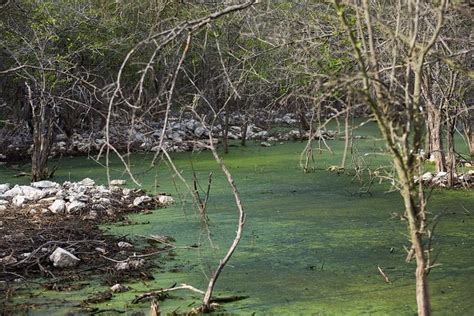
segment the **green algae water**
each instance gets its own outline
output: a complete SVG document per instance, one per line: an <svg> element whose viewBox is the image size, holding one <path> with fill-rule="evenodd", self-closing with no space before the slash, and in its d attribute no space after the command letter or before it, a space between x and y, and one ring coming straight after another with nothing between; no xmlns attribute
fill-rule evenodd
<svg viewBox="0 0 474 316"><path fill-rule="evenodd" d="M299 158L305 144L299 142L280 144L267 148L252 144L246 147L234 146L224 158L239 188L247 215L243 238L233 257L220 276L215 291L216 296L249 296L244 300L224 304L221 312L240 315L261 314L286 315L415 315L416 311L414 277L415 263L405 263L407 241L406 223L393 213L402 213L403 205L397 192L388 193L388 185L373 184L369 194L357 194L361 185L350 175L339 175L321 169L340 163L343 141L335 140L329 142L335 154L315 152L316 172L304 174L299 167ZM109 233L126 236L138 243L144 241L139 237L153 234L170 235L176 238L176 256L153 272L155 280L127 284L132 291L114 295L112 300L95 306L104 309L115 309L131 314L138 311L149 312L149 302L131 304L132 299L141 293L183 283L205 290L208 278L226 252L236 233L237 212L229 186L209 152L175 154L174 159L178 169L191 184L194 171L202 187L206 189L209 172L213 171L212 186L208 208L209 228L203 228L190 194L164 163L146 173L152 156L135 154L131 158L133 167L145 189L151 192L168 192L176 198L177 203L169 208L156 210L151 214L130 215L130 219L138 224L129 226L111 225L102 228ZM432 306L435 315L474 315L474 239L473 230L474 193L465 190L437 191L430 196L429 209L432 215L441 215L431 247L439 265L429 275ZM75 292L58 292L36 289L19 291L14 299L15 304L31 304L30 315L59 315L81 313L76 304L94 292L106 290L106 286L92 280L89 287ZM50 164L59 166L55 181L78 180L89 177L99 182L105 182L105 170L93 161L85 158L64 158ZM185 312L199 305L201 297L191 292L177 291L159 305L163 313ZM383 154L381 141L368 138L357 142L357 150L365 159L364 164L374 168L389 163L389 157ZM13 177L15 172L0 167L0 182L17 183L22 180ZM113 178L127 178L119 163L114 162ZM391 280L391 284L386 284L378 271L380 266ZM358 133L370 135L374 129L370 127Z"/></svg>

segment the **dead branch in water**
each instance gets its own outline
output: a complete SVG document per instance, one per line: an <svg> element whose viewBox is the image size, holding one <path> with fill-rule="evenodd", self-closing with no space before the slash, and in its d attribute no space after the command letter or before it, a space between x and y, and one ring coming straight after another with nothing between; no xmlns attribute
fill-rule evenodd
<svg viewBox="0 0 474 316"><path fill-rule="evenodd" d="M391 284L392 283L388 277L384 272L380 266L377 266L379 272L384 279L384 280L387 284Z"/></svg>
<svg viewBox="0 0 474 316"><path fill-rule="evenodd" d="M189 290L196 293L203 295L205 294L205 292L194 287L186 284L182 284L179 286L163 289L156 291L148 292L136 297L131 303L136 304L140 302L149 298L158 297L170 292L181 290Z"/></svg>

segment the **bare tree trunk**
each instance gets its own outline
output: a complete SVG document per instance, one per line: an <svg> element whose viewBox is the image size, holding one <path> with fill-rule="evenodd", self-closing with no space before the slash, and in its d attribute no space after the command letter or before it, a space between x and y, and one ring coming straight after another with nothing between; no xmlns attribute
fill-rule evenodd
<svg viewBox="0 0 474 316"><path fill-rule="evenodd" d="M226 177L229 184L232 189L239 215L237 230L236 235L228 251L223 259L219 263L218 267L213 273L209 282L208 287L204 296L203 301L202 308L202 312L206 313L211 311L211 300L214 287L219 276L221 272L233 254L239 243L241 238L245 222L246 215L241 201L240 194L235 184L234 179L221 158L218 154L211 142L210 149L216 161L217 161Z"/></svg>
<svg viewBox="0 0 474 316"><path fill-rule="evenodd" d="M442 138L442 114L440 110L434 108L434 105L432 105L427 107L428 128L429 140L429 154L433 156L435 162L436 172L442 172L446 171L446 161Z"/></svg>
<svg viewBox="0 0 474 316"><path fill-rule="evenodd" d="M223 127L223 139L224 153L229 153L228 137L229 127L229 108L227 104L225 106L224 129Z"/></svg>
<svg viewBox="0 0 474 316"><path fill-rule="evenodd" d="M246 116L244 116L244 120L241 127L241 144L242 146L246 146L247 133L248 125L248 120Z"/></svg>
<svg viewBox="0 0 474 316"><path fill-rule="evenodd" d="M429 316L431 313L427 276L428 270L426 256L422 238L426 225L426 219L427 220L424 208L416 205L415 199L413 195L416 191L414 185L411 181L410 173L399 163L395 162L397 168L397 172L401 181L402 188L400 192L404 200L405 209L409 224L410 239L416 260L415 283L416 281L416 297L419 316Z"/></svg>
<svg viewBox="0 0 474 316"><path fill-rule="evenodd" d="M409 2L403 10L400 4L398 11L397 26L394 35L400 31L398 22L400 17L405 14L408 18L407 31L409 40L404 42L408 49L399 50L398 46L394 47L392 58L395 72L395 60L405 59L403 95L398 96L404 100L404 111L393 111L393 93L387 93L383 83L384 78L380 74L380 62L379 58L383 56L380 52L378 42L375 38L371 10L371 2L367 0L362 1L363 10L361 15L358 10L354 10L358 19L364 18L366 29L367 48L361 45L359 39L354 36L353 27L346 17L341 0L334 0L333 2L350 41L358 62L366 101L370 107L393 158L399 182L399 189L404 202L406 214L408 221L408 230L416 260L416 297L419 316L427 316L431 315L427 276L430 266L429 256L430 248L423 245L423 236L426 232L427 220L426 205L420 180L420 190L416 189L413 179L416 172L422 171L418 168L419 161L415 158L422 142L424 124L421 99L423 79L423 69L427 55L431 50L438 39L444 23L447 1L441 0L432 12L436 17L436 24L428 41L418 41L420 34L420 23L421 1Z"/></svg>
<svg viewBox="0 0 474 316"><path fill-rule="evenodd" d="M300 121L301 132L309 131L310 130L310 126L307 119L306 119L304 110L303 110L300 105L298 108L298 113ZM303 135L303 133L300 133L300 135Z"/></svg>
<svg viewBox="0 0 474 316"><path fill-rule="evenodd" d="M53 130L52 109L45 103L46 101L41 97L34 99L31 87L27 84L26 84L28 92L28 100L32 110L33 141L32 163L32 167L31 171L32 181L37 181L49 178L48 165L48 158L50 154L53 136Z"/></svg>
<svg viewBox="0 0 474 316"><path fill-rule="evenodd" d="M471 158L474 158L474 133L471 128L469 131L469 144L470 154Z"/></svg>
<svg viewBox="0 0 474 316"><path fill-rule="evenodd" d="M426 260L422 252L424 251L421 238L418 233L415 233L415 236L412 236L412 243L415 248L416 264L416 296L418 311L418 315L423 316L430 316L431 312L427 274L426 271ZM413 240L416 239L416 241Z"/></svg>
<svg viewBox="0 0 474 316"><path fill-rule="evenodd" d="M472 115L467 109L465 110L469 112L464 116L463 121L463 125L464 133L466 136L466 140L468 144L470 154L471 158L474 158L474 130L473 132L474 119Z"/></svg>
<svg viewBox="0 0 474 316"><path fill-rule="evenodd" d="M345 142L343 156L341 164L341 168L345 168L346 161L349 148L351 144L351 136L350 125L351 109L349 103L347 106L345 118Z"/></svg>
<svg viewBox="0 0 474 316"><path fill-rule="evenodd" d="M454 179L454 174L456 170L456 163L454 143L455 121L451 119L448 119L447 134L447 144L448 148L447 161L447 169L448 183L448 187L450 188L454 187L455 182Z"/></svg>

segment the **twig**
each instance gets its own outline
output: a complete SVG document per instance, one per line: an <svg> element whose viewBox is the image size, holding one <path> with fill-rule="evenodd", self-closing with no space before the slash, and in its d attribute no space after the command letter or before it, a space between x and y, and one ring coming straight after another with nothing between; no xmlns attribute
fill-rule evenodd
<svg viewBox="0 0 474 316"><path fill-rule="evenodd" d="M205 292L194 287L186 284L181 284L180 286L169 288L163 289L156 291L148 292L136 297L131 303L136 304L145 299L159 296L163 294L179 290L189 290L196 293L203 295L205 294Z"/></svg>
<svg viewBox="0 0 474 316"><path fill-rule="evenodd" d="M126 313L126 311L119 310L115 309L104 309L100 310L97 310L93 312L90 313L90 315L94 315L103 313L107 313L112 312L122 314Z"/></svg>
<svg viewBox="0 0 474 316"><path fill-rule="evenodd" d="M380 266L377 267L379 272L384 279L384 280L387 284L391 284L392 283L388 277L384 272Z"/></svg>

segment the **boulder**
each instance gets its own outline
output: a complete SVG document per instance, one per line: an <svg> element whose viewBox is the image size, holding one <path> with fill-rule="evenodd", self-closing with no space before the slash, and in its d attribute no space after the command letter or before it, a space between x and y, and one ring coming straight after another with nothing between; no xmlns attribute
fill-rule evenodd
<svg viewBox="0 0 474 316"><path fill-rule="evenodd" d="M95 181L89 178L86 178L84 179L79 182L78 183L79 186L83 186L90 187L95 185Z"/></svg>
<svg viewBox="0 0 474 316"><path fill-rule="evenodd" d="M165 195L158 195L157 198L159 203L166 206L169 205L173 204L175 201L173 197Z"/></svg>
<svg viewBox="0 0 474 316"><path fill-rule="evenodd" d="M7 183L5 184L0 184L0 194L4 194L6 192L10 189L10 185Z"/></svg>
<svg viewBox="0 0 474 316"><path fill-rule="evenodd" d="M22 207L27 201L27 198L24 196L22 195L18 195L14 197L12 201L12 204L18 207Z"/></svg>
<svg viewBox="0 0 474 316"><path fill-rule="evenodd" d="M196 127L197 123L194 119L192 119L186 122L185 123L185 127L190 131L194 131Z"/></svg>
<svg viewBox="0 0 474 316"><path fill-rule="evenodd" d="M69 203L68 203L66 208L68 213L74 213L79 211L85 208L86 204L83 202L81 202L76 200Z"/></svg>
<svg viewBox="0 0 474 316"><path fill-rule="evenodd" d="M25 196L28 200L35 201L36 201L42 198L46 195L46 192L30 186L18 186L18 185L2 194L6 197L14 197L18 195L20 195Z"/></svg>
<svg viewBox="0 0 474 316"><path fill-rule="evenodd" d="M203 127L200 126L196 127L194 131L194 135L199 138L203 137L201 136L206 136L206 129Z"/></svg>
<svg viewBox="0 0 474 316"><path fill-rule="evenodd" d="M151 202L152 200L152 198L148 196L144 195L146 196L141 196L134 199L133 204L135 206L139 206L144 203Z"/></svg>
<svg viewBox="0 0 474 316"><path fill-rule="evenodd" d="M432 181L434 184L441 185L447 182L447 172L439 172L433 177Z"/></svg>
<svg viewBox="0 0 474 316"><path fill-rule="evenodd" d="M97 192L101 194L102 195L107 195L111 193L111 190L107 189L105 186L101 185L96 187Z"/></svg>
<svg viewBox="0 0 474 316"><path fill-rule="evenodd" d="M54 267L62 268L69 267L73 267L77 265L79 263L80 259L75 256L71 253L64 249L59 247L57 247L53 253L49 256L50 261L52 261Z"/></svg>
<svg viewBox="0 0 474 316"><path fill-rule="evenodd" d="M105 255L107 252L104 248L98 247L96 247L95 250Z"/></svg>
<svg viewBox="0 0 474 316"><path fill-rule="evenodd" d="M118 179L114 179L116 180L111 180L110 183L110 185L115 186L121 186L126 184L126 180Z"/></svg>
<svg viewBox="0 0 474 316"><path fill-rule="evenodd" d="M119 293L129 291L129 289L128 287L121 284L117 284L119 283L116 284L109 288L112 292L113 293Z"/></svg>
<svg viewBox="0 0 474 316"><path fill-rule="evenodd" d="M286 114L281 120L285 123L289 125L292 125L297 123L297 120L293 119L291 114Z"/></svg>
<svg viewBox="0 0 474 316"><path fill-rule="evenodd" d="M181 130L183 129L183 125L182 124L178 122L175 122L170 124L171 125L171 129L174 130Z"/></svg>
<svg viewBox="0 0 474 316"><path fill-rule="evenodd" d="M255 134L254 136L257 138L266 138L268 136L268 132L264 130L262 131L261 131Z"/></svg>
<svg viewBox="0 0 474 316"><path fill-rule="evenodd" d="M177 132L173 132L170 138L171 138L173 142L178 143L184 142L183 141L183 139L182 139L180 134Z"/></svg>
<svg viewBox="0 0 474 316"><path fill-rule="evenodd" d="M66 149L67 143L63 141L61 141L57 143L57 146L61 149L59 150L63 149L62 150Z"/></svg>
<svg viewBox="0 0 474 316"><path fill-rule="evenodd" d="M78 201L86 203L88 203L90 199L91 198L87 195L83 193L85 192L82 192L76 195L71 196L71 202L74 201ZM81 186L80 188L82 188Z"/></svg>
<svg viewBox="0 0 474 316"><path fill-rule="evenodd" d="M35 188L41 189L58 188L60 185L57 183L52 181L42 180L44 181L40 181L31 183L31 186Z"/></svg>
<svg viewBox="0 0 474 316"><path fill-rule="evenodd" d="M44 198L38 201L38 203L48 204L52 204L57 199L55 198L57 197L54 196L50 197Z"/></svg>
<svg viewBox="0 0 474 316"><path fill-rule="evenodd" d="M422 181L426 182L430 182L434 177L432 173L431 172L428 172L424 173L421 177Z"/></svg>
<svg viewBox="0 0 474 316"><path fill-rule="evenodd" d="M66 203L65 201L61 199L56 199L53 204L47 208L51 211L51 212L56 214L59 213L64 213L66 205Z"/></svg>

